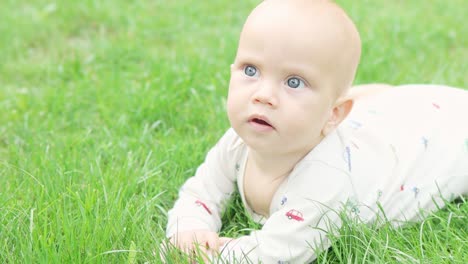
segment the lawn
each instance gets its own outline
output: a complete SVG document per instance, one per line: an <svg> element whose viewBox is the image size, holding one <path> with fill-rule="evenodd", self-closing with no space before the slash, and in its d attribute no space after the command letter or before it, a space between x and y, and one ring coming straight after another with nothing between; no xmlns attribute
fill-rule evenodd
<svg viewBox="0 0 468 264"><path fill-rule="evenodd" d="M158 244L163 239L167 212L176 198L179 186L192 175L208 150L229 126L224 108L229 76L229 66L235 54L238 35L245 17L259 1L205 1L121 0L83 1L3 0L0 9L0 227L0 263L158 263ZM467 7L465 0L390 1L380 0L342 1L338 1L356 22L363 41L363 55L355 83L384 82L393 84L414 83L437 83L468 88L468 27L466 19ZM364 226L349 220L332 241L333 249L320 253L317 263L367 262L464 263L468 258L468 202L460 201L429 217L426 221L400 228ZM234 199L225 219L224 234L234 236L253 226L242 214L238 201Z"/></svg>

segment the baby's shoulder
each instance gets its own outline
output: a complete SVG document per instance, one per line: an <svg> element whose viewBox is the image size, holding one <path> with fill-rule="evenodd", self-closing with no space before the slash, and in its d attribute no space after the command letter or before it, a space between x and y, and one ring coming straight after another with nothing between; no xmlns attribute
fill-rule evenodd
<svg viewBox="0 0 468 264"><path fill-rule="evenodd" d="M238 135L233 128L229 128L224 134L218 141L211 151L215 153L219 160L225 163L239 163L246 154L246 146L242 139Z"/></svg>
<svg viewBox="0 0 468 264"><path fill-rule="evenodd" d="M224 148L228 151L234 151L237 149L243 148L245 147L245 143L243 141L231 126L224 134L217 143L216 145Z"/></svg>

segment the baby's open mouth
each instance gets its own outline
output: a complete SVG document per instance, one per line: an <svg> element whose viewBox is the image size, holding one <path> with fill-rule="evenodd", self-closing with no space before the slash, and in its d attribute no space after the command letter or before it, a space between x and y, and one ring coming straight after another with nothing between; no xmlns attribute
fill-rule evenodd
<svg viewBox="0 0 468 264"><path fill-rule="evenodd" d="M258 118L254 118L250 121L261 125L268 126L272 127L273 126L266 121Z"/></svg>

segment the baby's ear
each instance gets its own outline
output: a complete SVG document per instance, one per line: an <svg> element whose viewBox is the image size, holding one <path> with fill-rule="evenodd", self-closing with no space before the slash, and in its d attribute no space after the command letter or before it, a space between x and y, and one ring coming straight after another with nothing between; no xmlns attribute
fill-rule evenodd
<svg viewBox="0 0 468 264"><path fill-rule="evenodd" d="M350 112L353 106L354 102L353 100L347 97L343 97L343 98L338 99L332 111L328 120L322 130L322 134L325 136L327 135L335 129L346 117Z"/></svg>

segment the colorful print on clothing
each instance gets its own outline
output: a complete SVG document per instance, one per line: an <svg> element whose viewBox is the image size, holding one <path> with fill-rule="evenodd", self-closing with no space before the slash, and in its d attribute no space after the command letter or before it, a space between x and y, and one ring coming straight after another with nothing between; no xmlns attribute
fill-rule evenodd
<svg viewBox="0 0 468 264"><path fill-rule="evenodd" d="M346 146L346 147L343 154L344 161L347 163L349 172L351 172L351 151L349 146Z"/></svg>
<svg viewBox="0 0 468 264"><path fill-rule="evenodd" d="M358 203L355 198L351 198L346 202L346 206L349 210L350 209L351 212L355 214L359 214L360 212L359 208Z"/></svg>
<svg viewBox="0 0 468 264"><path fill-rule="evenodd" d="M408 190L412 191L414 194L414 195L416 199L419 193L420 193L420 189L418 187L414 186ZM400 186L400 191L405 191L405 186L406 185L402 184Z"/></svg>
<svg viewBox="0 0 468 264"><path fill-rule="evenodd" d="M353 146L354 147L357 149L359 149L359 146L353 141L351 141L351 143Z"/></svg>
<svg viewBox="0 0 468 264"><path fill-rule="evenodd" d="M417 197L420 191L419 188L415 187L413 187L412 190L414 192L415 196L415 199Z"/></svg>
<svg viewBox="0 0 468 264"><path fill-rule="evenodd" d="M286 195L285 194L282 198L280 203L282 206L285 205L285 204L287 201L288 200Z"/></svg>
<svg viewBox="0 0 468 264"><path fill-rule="evenodd" d="M427 138L423 136L422 138L421 136L421 141L424 146L424 149L427 149L428 145L428 139Z"/></svg>
<svg viewBox="0 0 468 264"><path fill-rule="evenodd" d="M287 215L288 219L293 220L300 221L298 222L304 221L303 214L300 212L296 210L293 209L289 211L286 213L286 217Z"/></svg>
<svg viewBox="0 0 468 264"><path fill-rule="evenodd" d="M377 192L377 200L378 200L382 197L383 191L379 189Z"/></svg>
<svg viewBox="0 0 468 264"><path fill-rule="evenodd" d="M361 123L355 120L349 120L348 123L351 128L356 129L360 128L362 125Z"/></svg>
<svg viewBox="0 0 468 264"><path fill-rule="evenodd" d="M212 213L210 209L206 206L206 204L199 200L196 200L195 203L196 204L199 206L202 206L211 216L212 214Z"/></svg>

